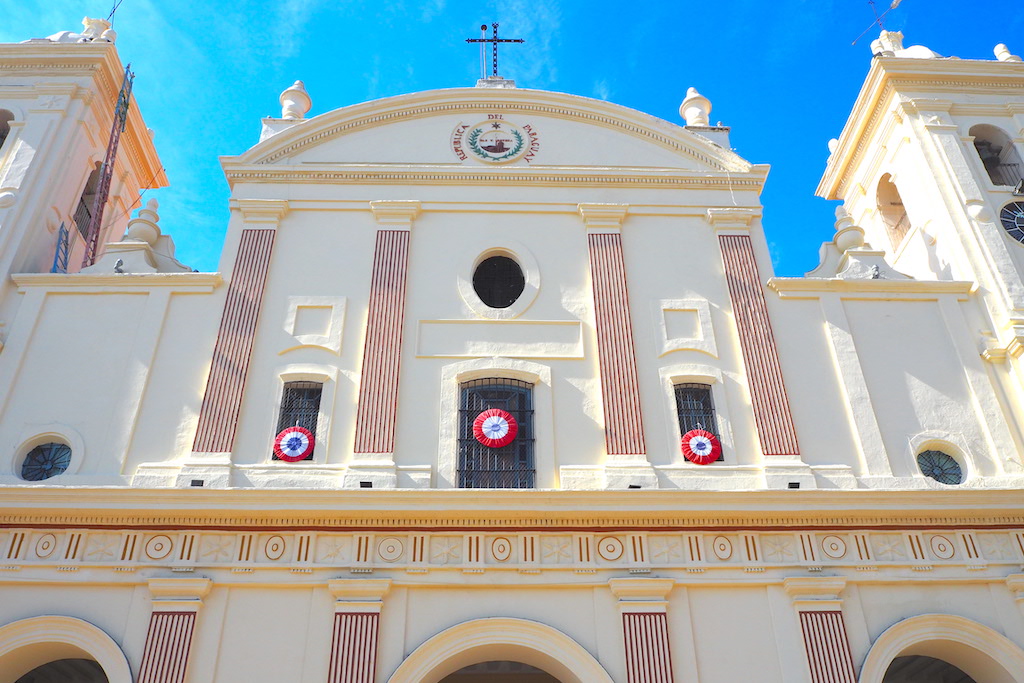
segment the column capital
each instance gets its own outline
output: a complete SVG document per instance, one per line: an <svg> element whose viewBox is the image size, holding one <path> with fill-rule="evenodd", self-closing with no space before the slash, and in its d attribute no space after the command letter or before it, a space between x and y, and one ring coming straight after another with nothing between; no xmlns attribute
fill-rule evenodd
<svg viewBox="0 0 1024 683"><path fill-rule="evenodd" d="M343 601L366 602L380 601L389 591L392 583L391 579L338 579L328 581L328 588L336 600Z"/></svg>
<svg viewBox="0 0 1024 683"><path fill-rule="evenodd" d="M747 233L754 218L760 216L761 210L747 207L713 207L706 210L705 218L716 231L733 230Z"/></svg>
<svg viewBox="0 0 1024 683"><path fill-rule="evenodd" d="M154 578L148 580L148 586L153 602L153 610L162 612L171 611L198 611L202 604L202 598L206 596L212 588L213 582L207 578Z"/></svg>
<svg viewBox="0 0 1024 683"><path fill-rule="evenodd" d="M675 586L675 581L671 579L649 578L614 578L609 581L609 588L618 601L619 610L625 613L635 612L648 613L666 611L668 595Z"/></svg>
<svg viewBox="0 0 1024 683"><path fill-rule="evenodd" d="M1011 574L1006 577L1006 583L1009 590L1013 592L1017 601L1024 607L1024 573L1018 573L1016 574Z"/></svg>
<svg viewBox="0 0 1024 683"><path fill-rule="evenodd" d="M844 577L791 577L784 579L783 586L792 599L794 607L798 612L807 611L821 612L826 611L841 611L843 601L841 594L845 588L847 581Z"/></svg>
<svg viewBox="0 0 1024 683"><path fill-rule="evenodd" d="M628 212L629 204L605 203L580 203L577 207L587 229L621 230L621 226Z"/></svg>
<svg viewBox="0 0 1024 683"><path fill-rule="evenodd" d="M421 203L417 200L379 200L368 203L379 226L397 229L411 229L412 221L417 217L421 210Z"/></svg>
<svg viewBox="0 0 1024 683"><path fill-rule="evenodd" d="M280 220L289 212L289 204L287 200L249 199L236 199L231 201L230 206L241 211L246 227L253 228L276 229Z"/></svg>
<svg viewBox="0 0 1024 683"><path fill-rule="evenodd" d="M787 593L795 600L810 600L817 599L834 600L841 599L840 595L845 588L847 581L844 577L790 577L784 579L783 585Z"/></svg>
<svg viewBox="0 0 1024 683"><path fill-rule="evenodd" d="M328 581L328 587L335 599L335 613L379 613L383 605L382 598L389 592L391 585L391 579L340 579Z"/></svg>

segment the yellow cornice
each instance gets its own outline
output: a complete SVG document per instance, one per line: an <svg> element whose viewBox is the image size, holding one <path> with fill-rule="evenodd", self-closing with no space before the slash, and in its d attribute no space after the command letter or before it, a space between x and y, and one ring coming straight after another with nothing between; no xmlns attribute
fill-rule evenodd
<svg viewBox="0 0 1024 683"><path fill-rule="evenodd" d="M855 295L865 295L874 298L884 298L888 295L896 297L923 295L937 296L942 295L954 295L964 299L976 290L976 283L965 281L943 281L827 278L797 277L773 277L766 282L769 288L779 293L781 298L817 298L810 295L829 293L845 293Z"/></svg>
<svg viewBox="0 0 1024 683"><path fill-rule="evenodd" d="M33 273L29 274L11 274L11 280L21 289L39 287L66 292L71 291L89 292L101 287L104 291L145 290L155 287L172 287L185 291L210 292L222 282L221 274L217 273L140 273L110 274L82 273L66 274Z"/></svg>
<svg viewBox="0 0 1024 683"><path fill-rule="evenodd" d="M753 530L854 528L858 529L911 528L1004 528L1024 526L1024 514L1019 490L977 490L967 489L896 491L844 490L711 492L705 491L612 491L416 490L170 489L52 488L0 486L0 527L161 528L246 530L442 530L493 529L520 530L615 529L670 530L749 529Z"/></svg>
<svg viewBox="0 0 1024 683"><path fill-rule="evenodd" d="M310 184L419 185L460 186L471 185L598 186L633 187L677 189L709 189L762 191L767 175L767 165L751 166L746 173L733 173L659 168L551 167L473 167L456 165L372 165L360 164L272 165L243 164L222 158L227 180L232 187L238 184Z"/></svg>

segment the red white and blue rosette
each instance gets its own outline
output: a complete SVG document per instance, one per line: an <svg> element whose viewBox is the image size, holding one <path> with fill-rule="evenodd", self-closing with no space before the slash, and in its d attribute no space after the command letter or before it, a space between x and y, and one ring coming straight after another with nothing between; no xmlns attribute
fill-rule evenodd
<svg viewBox="0 0 1024 683"><path fill-rule="evenodd" d="M485 446L492 448L499 448L510 444L516 437L518 430L518 425L515 419L509 412L499 409L489 409L480 413L473 422L473 432L476 439Z"/></svg>
<svg viewBox="0 0 1024 683"><path fill-rule="evenodd" d="M684 434L681 440L681 450L686 459L698 465L706 465L719 459L722 452L721 445L716 436L710 432L702 429L693 429Z"/></svg>
<svg viewBox="0 0 1024 683"><path fill-rule="evenodd" d="M288 462L295 462L306 459L312 454L315 444L315 437L309 430L298 426L284 428L276 437L274 443L274 453L278 459Z"/></svg>

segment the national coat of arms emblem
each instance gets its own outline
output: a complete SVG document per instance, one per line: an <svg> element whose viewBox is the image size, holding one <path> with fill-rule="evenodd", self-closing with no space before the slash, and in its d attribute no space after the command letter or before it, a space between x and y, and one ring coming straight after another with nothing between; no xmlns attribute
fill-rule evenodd
<svg viewBox="0 0 1024 683"><path fill-rule="evenodd" d="M531 125L518 125L504 119L502 114L490 114L488 119L474 125L458 124L452 134L452 149L461 160L472 158L489 163L507 163L523 159L528 162L532 160L539 148L539 136Z"/></svg>

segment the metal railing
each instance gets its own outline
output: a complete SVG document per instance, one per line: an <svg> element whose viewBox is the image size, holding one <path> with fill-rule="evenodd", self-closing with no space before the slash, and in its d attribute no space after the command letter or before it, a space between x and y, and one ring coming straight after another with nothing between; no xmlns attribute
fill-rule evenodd
<svg viewBox="0 0 1024 683"><path fill-rule="evenodd" d="M905 212L895 224L888 228L892 246L894 250L898 248L911 227L908 216Z"/></svg>
<svg viewBox="0 0 1024 683"><path fill-rule="evenodd" d="M464 469L460 468L458 475L460 488L535 488L535 469Z"/></svg>
<svg viewBox="0 0 1024 683"><path fill-rule="evenodd" d="M92 214L91 209L85 198L84 194L79 203L73 217L73 221L78 231L85 239L88 235L89 228L92 218Z"/></svg>
<svg viewBox="0 0 1024 683"><path fill-rule="evenodd" d="M69 250L70 234L64 222L62 222L58 232L53 264L51 269L51 273L66 273L69 260Z"/></svg>
<svg viewBox="0 0 1024 683"><path fill-rule="evenodd" d="M1014 163L1000 163L987 167L992 183L997 186L1005 186L1014 187L1020 183L1024 177L1021 172L1020 164Z"/></svg>

